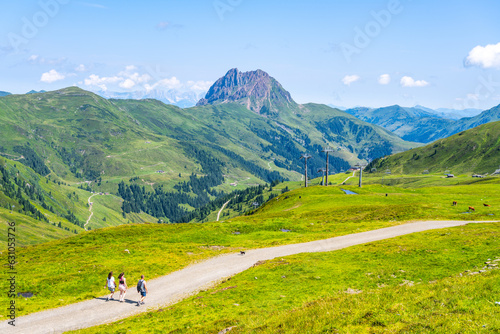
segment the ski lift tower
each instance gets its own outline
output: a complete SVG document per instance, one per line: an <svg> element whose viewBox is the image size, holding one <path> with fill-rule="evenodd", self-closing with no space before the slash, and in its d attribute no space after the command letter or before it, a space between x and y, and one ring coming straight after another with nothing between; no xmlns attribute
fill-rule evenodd
<svg viewBox="0 0 500 334"><path fill-rule="evenodd" d="M325 185L325 175L326 169L324 168L319 168L317 171L318 173L321 172L323 173L322 181L322 185Z"/></svg>
<svg viewBox="0 0 500 334"><path fill-rule="evenodd" d="M306 188L308 184L307 173L307 160L313 156L309 155L311 154L305 153L303 154L302 154L300 159L304 159L305 165L305 186Z"/></svg>
<svg viewBox="0 0 500 334"><path fill-rule="evenodd" d="M328 186L329 162L329 153L334 151L334 149L330 147L326 147L321 151L326 153L326 176L324 184L326 186Z"/></svg>
<svg viewBox="0 0 500 334"><path fill-rule="evenodd" d="M366 165L358 164L356 164L355 167L359 167L360 174L359 175L359 186L361 189L362 185L362 171L365 166L366 168Z"/></svg>

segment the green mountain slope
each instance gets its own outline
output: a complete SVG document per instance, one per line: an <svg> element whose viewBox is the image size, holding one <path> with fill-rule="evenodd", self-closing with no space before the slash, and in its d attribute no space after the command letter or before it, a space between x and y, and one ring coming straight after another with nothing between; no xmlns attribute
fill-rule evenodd
<svg viewBox="0 0 500 334"><path fill-rule="evenodd" d="M382 129L365 122L361 122L347 113L324 105L314 104L299 105L293 100L288 92L273 78L266 73L260 70L242 73L236 69L232 69L212 86L204 99L200 100L199 106L207 105L221 106L235 102L260 115L263 114L269 122L268 123L276 129L289 134L295 142L302 146L314 156L320 151L315 145L322 146L329 145L340 149L332 155L354 164L365 159L369 160L384 155L402 151L420 144L406 142ZM267 104L272 106L272 113L262 112ZM319 160L316 164L320 167Z"/></svg>
<svg viewBox="0 0 500 334"><path fill-rule="evenodd" d="M460 119L457 124L456 129L453 130L456 132L463 131L471 128L479 126L479 125L500 120L500 105L492 108L484 111L478 115L473 117L465 118Z"/></svg>
<svg viewBox="0 0 500 334"><path fill-rule="evenodd" d="M492 173L499 168L500 162L500 122L494 122L481 125L477 127L454 135L448 138L438 140L424 147L414 149L387 157L375 160L367 168L368 172L374 167L379 172L390 169L392 173L399 173L410 174L421 173L426 170L430 172L443 172L447 169L456 174L463 173Z"/></svg>
<svg viewBox="0 0 500 334"><path fill-rule="evenodd" d="M405 140L423 143L428 143L440 139L445 138L457 133L486 123L500 120L500 105L485 111L473 117L467 117L455 120L443 118L434 113L418 108L406 108L396 105L387 107L374 109L361 107L345 110L347 112L364 121L378 125L388 130L393 132Z"/></svg>
<svg viewBox="0 0 500 334"><path fill-rule="evenodd" d="M86 190L82 189L82 185L73 185L65 183L50 175L46 177L40 175L30 168L18 162L0 157L0 225L5 226L0 234L7 235L7 222L15 222L17 227L17 246L23 246L35 244L73 235L82 232L86 229L113 226L129 223L150 222L155 222L156 219L143 213L125 215L121 215L121 204L123 200L111 194L101 193L92 193ZM2 248L7 247L4 242Z"/></svg>
<svg viewBox="0 0 500 334"><path fill-rule="evenodd" d="M231 71L213 86L206 98L211 103L202 103L197 107L182 109L153 100L107 100L94 94L75 87L44 93L5 96L0 99L0 155L24 163L42 176L49 175L58 181L91 191L118 196L121 202L103 200L113 212L115 222L150 220L152 216L162 222L179 222L184 215L232 191L284 179L300 180L304 169L304 161L299 158L306 152L313 156L308 162L310 178L322 175L317 169L325 165L325 154L321 152L326 145L337 148L330 156L330 172L336 172L347 169L353 164L408 149L418 144L406 142L379 127L360 121L344 112L321 105L296 103L277 81L262 71L243 73ZM100 227L108 225L92 218L89 227Z"/></svg>
<svg viewBox="0 0 500 334"><path fill-rule="evenodd" d="M314 125L316 129L327 141L336 143L343 150L357 155L357 159L362 159L371 160L375 158L390 154L404 151L422 145L418 143L408 142L403 140L393 133L381 127L364 122L345 112L331 108L325 105L311 103L303 105L308 111L303 113L301 118L307 120Z"/></svg>

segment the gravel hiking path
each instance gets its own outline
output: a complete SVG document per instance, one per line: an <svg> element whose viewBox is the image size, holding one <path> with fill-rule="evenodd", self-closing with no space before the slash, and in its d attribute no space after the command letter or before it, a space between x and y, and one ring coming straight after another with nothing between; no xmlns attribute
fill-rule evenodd
<svg viewBox="0 0 500 334"><path fill-rule="evenodd" d="M220 218L220 216L223 210L226 206L231 200L227 200L229 201L225 202L219 211L217 215L217 219L216 221L218 222Z"/></svg>
<svg viewBox="0 0 500 334"><path fill-rule="evenodd" d="M353 175L346 178L341 184L343 184L349 180L351 178L355 176L355 172L357 171L353 171Z"/></svg>
<svg viewBox="0 0 500 334"><path fill-rule="evenodd" d="M194 264L165 276L150 280L146 277L149 293L145 300L146 304L141 306L137 306L138 294L135 289L137 278L130 279L130 286L125 303L121 303L115 300L107 302L105 296L54 309L44 311L17 318L15 327L8 325L6 320L0 324L0 333L24 333L28 334L43 333L61 333L65 331L79 329L112 322L167 305L175 303L202 290L213 286L223 279L234 275L250 268L257 262L300 253L333 251L352 246L395 237L407 234L429 230L459 226L471 223L495 223L500 221L421 221L349 235L304 243L251 250L246 251L246 255L234 254L226 254ZM103 276L103 285L106 280Z"/></svg>
<svg viewBox="0 0 500 334"><path fill-rule="evenodd" d="M91 217L92 219L93 214L92 210L93 206L93 202L91 202L91 198L99 194L92 194L88 199L88 203L90 215L85 224L84 225L84 229L87 230L86 226L89 224Z"/></svg>

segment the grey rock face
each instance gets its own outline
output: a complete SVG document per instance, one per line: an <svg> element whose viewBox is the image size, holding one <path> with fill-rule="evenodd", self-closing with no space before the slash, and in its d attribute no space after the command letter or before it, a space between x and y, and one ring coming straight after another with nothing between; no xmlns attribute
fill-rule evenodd
<svg viewBox="0 0 500 334"><path fill-rule="evenodd" d="M278 113L281 108L286 107L297 107L297 105L288 92L273 78L267 73L261 70L246 72L240 72L235 68L228 71L226 75L216 81L209 90L204 98L197 103L197 107L209 104L218 104L234 102L244 105L248 109L260 114L271 114Z"/></svg>

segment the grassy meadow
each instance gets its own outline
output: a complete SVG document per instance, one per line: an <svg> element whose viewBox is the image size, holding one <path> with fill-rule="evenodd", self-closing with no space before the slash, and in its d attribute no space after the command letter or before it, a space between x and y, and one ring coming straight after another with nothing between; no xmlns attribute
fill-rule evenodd
<svg viewBox="0 0 500 334"><path fill-rule="evenodd" d="M130 278L139 276L139 271L152 278L167 274L194 262L223 253L247 249L316 240L390 226L416 220L431 219L494 220L500 215L500 191L497 180L467 185L416 188L412 189L373 184L360 188L350 185L340 186L299 188L285 193L265 204L250 215L227 219L216 223L194 224L128 224L81 233L72 237L33 246L18 248L18 288L20 292L33 292L35 297L19 300L18 311L21 315L64 305L106 294L103 279L109 271L125 271ZM360 195L345 195L341 189L350 189ZM476 212L466 213L467 205L476 205ZM99 196L97 200L110 200L109 196ZM451 206L452 200L458 200L459 206ZM487 202L491 207L483 207L482 202ZM5 282L0 282L0 288L4 288ZM338 175L339 179L345 179L345 175ZM292 231L285 234L282 229Z"/></svg>
<svg viewBox="0 0 500 334"><path fill-rule="evenodd" d="M179 303L114 323L78 331L78 333L126 333L217 333L223 329L233 327L230 333L471 333L500 331L500 321L497 316L499 307L493 303L500 299L500 271L486 266L485 261L500 265L500 225L485 223L418 233L325 253L301 254L259 263L254 267Z"/></svg>

